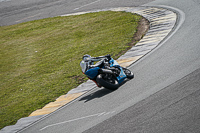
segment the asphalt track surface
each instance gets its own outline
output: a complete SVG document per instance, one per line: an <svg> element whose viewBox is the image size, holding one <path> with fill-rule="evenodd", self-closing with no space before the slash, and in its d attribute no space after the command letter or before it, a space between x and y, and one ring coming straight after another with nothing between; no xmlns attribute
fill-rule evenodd
<svg viewBox="0 0 200 133"><path fill-rule="evenodd" d="M136 74L134 79L125 83L117 91L110 91L103 88L101 89L96 88L52 114L45 117L31 126L23 130L22 132L32 133L41 132L47 133L64 132L71 133L84 132L88 133L101 132L107 132L111 133L116 132L137 133L146 132L150 132L154 133L159 132L175 132L173 133L185 132L200 133L200 73L200 24L199 26L200 20L199 14L200 10L200 1L196 0L157 0L152 2L146 1L139 3L131 1L106 1L100 0L95 2L95 0L82 2L84 1L68 1L70 6L63 1L59 1L56 5L65 8L65 11L56 12L54 7L49 5L46 10L41 8L32 12L27 12L28 16L23 16L23 12L17 18L11 15L14 15L14 11L7 14L9 19L16 23L17 20L28 21L31 19L37 19L41 17L47 17L74 12L108 8L111 7L134 6L159 6L176 10L180 10L184 12L184 14L178 14L179 18L172 34L155 49L130 67L130 69ZM47 15L46 16L41 14L36 17L33 15L41 12ZM5 18L5 23L1 20L2 25L8 24ZM48 5L47 3L42 6ZM38 6L32 6L36 8ZM32 15L35 17L30 17Z"/></svg>
<svg viewBox="0 0 200 133"><path fill-rule="evenodd" d="M87 11L100 9L111 8L111 7L128 6L132 7L137 6L138 6L154 0L108 0L58 0L0 0L0 26L6 25L10 25L18 23L20 23L33 20L45 18L57 16L65 14L73 13L83 11Z"/></svg>

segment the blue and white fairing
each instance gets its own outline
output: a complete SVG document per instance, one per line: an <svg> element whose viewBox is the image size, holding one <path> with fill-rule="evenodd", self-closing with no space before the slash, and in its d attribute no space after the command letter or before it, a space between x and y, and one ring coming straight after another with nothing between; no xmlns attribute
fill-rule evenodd
<svg viewBox="0 0 200 133"><path fill-rule="evenodd" d="M94 67L96 68L92 68L86 71L85 74L86 75L88 76L86 77L90 77L88 78L93 79L98 75L99 71L100 68L98 67Z"/></svg>
<svg viewBox="0 0 200 133"><path fill-rule="evenodd" d="M111 64L110 67L116 67L120 68L121 71L119 76L117 78L119 84L123 82L126 77L127 79L127 77L122 68L117 62L118 61L115 61L112 57L111 60L108 62Z"/></svg>
<svg viewBox="0 0 200 133"><path fill-rule="evenodd" d="M87 75L88 78L92 79L92 80L96 78L96 77L99 73L99 71L100 67L98 67L92 68L88 70L87 67L86 63L83 61L79 64L82 66L82 70L85 75ZM123 82L126 77L127 79L127 77L122 68L117 62L118 61L115 61L112 57L109 62L110 63L110 67L117 67L121 70L120 73L118 77L116 77L119 84Z"/></svg>

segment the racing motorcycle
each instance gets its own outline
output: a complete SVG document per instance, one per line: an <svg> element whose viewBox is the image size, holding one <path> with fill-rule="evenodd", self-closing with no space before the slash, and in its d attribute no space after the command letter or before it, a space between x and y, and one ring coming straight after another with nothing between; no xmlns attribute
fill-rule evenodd
<svg viewBox="0 0 200 133"><path fill-rule="evenodd" d="M87 57L86 59L81 61L80 65L82 68L82 72L91 80L95 82L98 87L104 87L111 90L115 90L118 89L125 79L130 79L134 78L134 74L128 69L120 66L117 62L116 60L115 60L109 55L97 57L92 57L89 55L85 56ZM96 60L100 60L94 66L93 64L94 60L95 62Z"/></svg>

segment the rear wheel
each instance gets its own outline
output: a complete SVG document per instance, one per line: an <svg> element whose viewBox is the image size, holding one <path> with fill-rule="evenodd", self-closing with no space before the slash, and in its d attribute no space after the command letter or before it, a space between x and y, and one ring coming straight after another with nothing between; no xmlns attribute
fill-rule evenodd
<svg viewBox="0 0 200 133"><path fill-rule="evenodd" d="M119 88L119 84L117 80L112 76L114 75L108 74L102 74L98 75L96 80L99 84L107 89L113 90L117 90L115 89Z"/></svg>
<svg viewBox="0 0 200 133"><path fill-rule="evenodd" d="M133 71L132 73L129 69L125 68L122 68L128 79L133 79L134 77Z"/></svg>

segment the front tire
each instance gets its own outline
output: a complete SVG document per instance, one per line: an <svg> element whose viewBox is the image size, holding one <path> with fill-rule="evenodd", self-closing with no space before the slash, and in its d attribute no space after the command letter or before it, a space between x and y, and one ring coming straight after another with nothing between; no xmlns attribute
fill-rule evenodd
<svg viewBox="0 0 200 133"><path fill-rule="evenodd" d="M96 80L99 84L107 89L114 90L118 89L119 88L119 84L117 80L113 78L107 78L106 74L99 74L96 79ZM111 74L110 76L112 76Z"/></svg>
<svg viewBox="0 0 200 133"><path fill-rule="evenodd" d="M128 79L133 79L134 77L133 71L132 73L129 69L125 68L122 68Z"/></svg>

